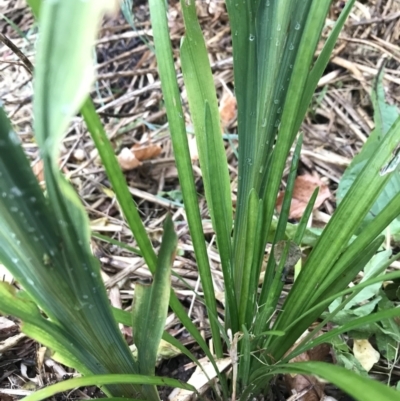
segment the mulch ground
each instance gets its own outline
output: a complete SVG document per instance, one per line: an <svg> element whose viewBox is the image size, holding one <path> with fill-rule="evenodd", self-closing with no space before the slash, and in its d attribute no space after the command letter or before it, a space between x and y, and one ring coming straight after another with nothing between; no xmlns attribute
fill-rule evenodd
<svg viewBox="0 0 400 401"><path fill-rule="evenodd" d="M137 1L134 10L134 30L120 14L104 21L96 47L97 61L97 78L92 97L117 155L125 148L158 146L161 152L154 158L144 158L138 167L126 172L126 179L155 247L159 247L162 231L162 225L168 211L172 213L177 226L180 252L174 267L176 272L201 293L192 245L184 213L153 47L148 7ZM335 192L343 172L365 142L374 126L370 95L380 64L387 59L383 82L388 103L400 105L400 41L400 2L396 0L371 0L356 3L337 44L302 127L305 137L298 174L310 174L322 181L333 194L313 213L313 227L324 227L336 208ZM123 219L93 144L80 118L75 117L61 149L60 166L78 191L90 217L92 230L134 246L135 242ZM0 357L0 401L19 398L41 385L54 382L73 372L59 370L53 366L45 366L37 372L38 344L20 334L16 324L0 331L0 342L16 340ZM39 152L32 133L32 76L28 68L10 48L0 42L0 97L38 177L42 174ZM228 18L222 2L198 2L199 17L205 36L211 64L220 101L233 90L232 51ZM112 305L130 308L136 279L151 276L141 258L115 246L93 239L94 252L102 263L105 284L109 291ZM0 22L0 33L8 38L34 65L34 47L38 32L22 0L0 0L0 12L4 17ZM208 324L204 308L182 282L174 278L173 285L177 294L204 335L208 337ZM236 199L237 158L236 119L234 114L225 123L226 145L232 182L232 198ZM213 234L206 206L202 200L201 207L205 233L210 244L210 256L217 293L222 294L223 286L218 254L213 244ZM179 43L184 32L179 3L171 2L169 16L169 22L177 67L179 71ZM176 362L164 362L159 372L186 380L193 367L181 358ZM327 20L324 35L328 34L344 3L334 1ZM173 335L183 337L182 328L172 313L165 328ZM179 77L188 132L191 124L183 81ZM93 388L66 394L62 398L90 398ZM194 148L193 161L199 194L203 189ZM399 366L393 366L393 371L400 379ZM382 358L379 366L387 368L387 362ZM125 334L130 338L128 329Z"/></svg>

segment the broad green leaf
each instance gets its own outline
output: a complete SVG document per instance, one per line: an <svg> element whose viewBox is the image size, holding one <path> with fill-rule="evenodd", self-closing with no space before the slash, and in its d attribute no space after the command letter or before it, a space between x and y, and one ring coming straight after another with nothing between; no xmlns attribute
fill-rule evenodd
<svg viewBox="0 0 400 401"><path fill-rule="evenodd" d="M335 350L334 355L337 361L337 365L340 366L344 367L347 371L352 371L363 377L368 377L368 373L366 371L355 357L354 355L349 352L343 352Z"/></svg>
<svg viewBox="0 0 400 401"><path fill-rule="evenodd" d="M364 274L361 283L365 281L374 276L376 271L381 270L382 266L388 261L392 253L391 249L377 253L368 263L364 269ZM378 283L374 285L369 287L359 293L353 300L346 305L346 309L350 309L354 305L365 302L374 296L378 294L381 285L382 284Z"/></svg>
<svg viewBox="0 0 400 401"><path fill-rule="evenodd" d="M382 298L378 297L356 308L348 310L343 310L348 305L344 305L344 308L332 316L329 312L323 315L331 322L340 326L356 318L357 317L361 317L369 315L372 313L381 299ZM371 332L367 329L362 328L363 336L374 334ZM342 305L342 299L338 303L331 306L332 312L335 311L338 305ZM355 338L364 338L357 335Z"/></svg>
<svg viewBox="0 0 400 401"><path fill-rule="evenodd" d="M384 89L382 81L383 77L383 68L376 79L375 86L371 95L374 108L374 119L376 126L370 135L359 154L355 156L343 175L340 181L337 194L338 203L340 202L348 191L358 174L364 169L367 162L372 156L386 134L399 116L399 112L396 106L387 103L385 97ZM392 175L379 197L371 208L369 213L359 228L359 231L363 229L368 222L372 220L395 195L400 192L400 174L392 174ZM400 218L396 218L390 225L390 233L396 241L400 241ZM397 156L393 154L393 159Z"/></svg>
<svg viewBox="0 0 400 401"><path fill-rule="evenodd" d="M400 343L400 330L397 319L389 319L380 321L380 327L381 331L389 336L398 343ZM382 298L378 305L378 310L388 310L392 309L396 307L394 303L387 298L382 291Z"/></svg>
<svg viewBox="0 0 400 401"><path fill-rule="evenodd" d="M331 303L344 296L360 291L365 288L378 282L382 282L382 278L381 276L367 280L367 281L356 286L349 287L339 292L333 294L324 299L319 301L320 302L309 309L301 315L294 319L292 323L288 325L287 330L290 330L297 325L307 316L312 314L320 309L331 304ZM386 281L394 280L400 277L400 272L396 271L396 272L387 273L383 278ZM388 263L387 267L397 259L393 256ZM319 316L321 315L319 312Z"/></svg>
<svg viewBox="0 0 400 401"><path fill-rule="evenodd" d="M383 280L391 280L399 276L400 276L400 272L388 273L383 277L379 276L380 272L384 270L392 264L400 256L396 256L387 261L386 265L382 266L381 271L377 271L378 277L373 278L357 285L337 293L333 291L333 295L322 297L318 304L311 308L304 314L294 319L294 320L287 328L287 332L290 333L298 326L307 315L310 322L312 322L319 317L325 308L334 300L336 301L342 299L342 296L350 294L343 302L337 304L336 309L327 315L322 322L317 325L301 342L296 348L295 352L301 351L300 353L312 346L313 340L310 344L310 339L324 327L329 321L334 321L337 314L339 312L345 307L346 303L350 301L361 291L367 287ZM354 324L354 319L347 319L340 325L339 329L345 326L347 323ZM361 320L357 322L359 328L365 330L364 321ZM286 360L290 360L292 356L290 355L283 358ZM366 255L366 260L371 256ZM317 340L321 340L320 336ZM369 328L367 331L371 332ZM352 329L353 326L349 328Z"/></svg>
<svg viewBox="0 0 400 401"><path fill-rule="evenodd" d="M396 195L376 217L373 221L369 222L365 229L353 240L335 264L332 270L311 297L310 301L313 301L319 297L326 297L326 292L329 291L332 293L339 291L352 280L352 276L358 273L355 268L355 265L359 264L360 260L365 258L365 251L373 239L378 237L382 232L398 214L398 202L400 202L400 193ZM360 269L365 266L360 265Z"/></svg>
<svg viewBox="0 0 400 401"><path fill-rule="evenodd" d="M395 340L390 336L386 334L382 333L377 333L375 334L376 344L380 354L389 362L393 362L397 357L398 356L399 342Z"/></svg>
<svg viewBox="0 0 400 401"><path fill-rule="evenodd" d="M330 295L336 293L348 285L348 284L357 273L356 272L360 271L379 248L382 242L382 238L378 238L369 245L364 251L357 262L349 268L349 273L341 274L339 278L342 284L337 286L333 285L325 292L327 293L322 295L313 303L320 306L315 308L309 307L310 312L305 319L304 318L299 318L295 317L293 322L290 323L286 330L287 335L283 342L289 343L296 340L300 334L300 328L307 327L322 315L324 311L329 305ZM317 331L322 329L329 321L334 321L336 314L340 312L348 301L349 302L356 293L363 288L363 284L359 284L359 287L353 287L353 291L352 295L346 298L335 310L325 317L309 335L302 339L302 343L307 343L314 335ZM298 325L293 325L294 321L298 321ZM290 330L290 326L294 327L294 329ZM388 264L392 263L392 259ZM273 338L271 342L275 342Z"/></svg>
<svg viewBox="0 0 400 401"><path fill-rule="evenodd" d="M371 313L379 299L375 299L371 302L364 303L377 295L382 284L379 282L366 288L360 292L349 302L345 305L341 311L335 315L334 322L338 323L352 319L356 316L363 316ZM360 283L362 283L375 276L383 272L391 255L391 251L388 250L380 252L373 256L364 268L364 275ZM329 307L329 311L332 312L342 301L342 299L337 299ZM358 304L362 304L361 306L353 307Z"/></svg>

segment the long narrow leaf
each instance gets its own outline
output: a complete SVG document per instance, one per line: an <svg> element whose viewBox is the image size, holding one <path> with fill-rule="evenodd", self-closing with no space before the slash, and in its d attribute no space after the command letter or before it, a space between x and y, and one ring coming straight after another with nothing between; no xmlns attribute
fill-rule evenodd
<svg viewBox="0 0 400 401"><path fill-rule="evenodd" d="M350 13L355 2L355 0L349 0L344 7L329 36L325 43L323 48L314 65L308 77L303 96L302 102L298 112L297 125L299 128L309 105L319 80L323 73L330 59L331 54L333 50L337 40L346 20Z"/></svg>
<svg viewBox="0 0 400 401"><path fill-rule="evenodd" d="M163 92L176 160L189 226L193 242L200 275L205 295L207 307L211 316L217 316L216 304L213 289L212 279L202 226L193 174L184 121L179 89L177 84L174 64L172 56L172 50L167 23L165 3L161 0L150 0L149 3L157 58ZM213 356L204 340L190 319L184 314L180 314L179 318L198 343L212 363L218 373L218 369ZM210 322L213 337L222 349L218 326L211 318ZM177 311L177 303L171 295L171 307L175 306Z"/></svg>
<svg viewBox="0 0 400 401"><path fill-rule="evenodd" d="M42 254L42 263L48 270L47 274L48 280L42 280L41 285L49 287L43 290L32 281L28 281L25 288L51 318L58 322L62 329L69 336L85 351L79 355L76 350L76 357L81 358L88 370L94 373L117 372L135 372L135 363L113 318L105 290L101 280L98 261L92 256L89 245L90 239L89 226L85 212L75 192L59 171L58 163L59 143L72 117L76 113L90 88L93 79L92 48L102 14L111 8L111 3L103 1L100 3L92 0L83 3L76 0L68 2L47 2L42 5L40 22L41 34L37 49L36 67L35 71L34 128L44 164L47 191L50 205L49 210L53 223L48 226L46 235L52 236L57 245ZM112 387L112 394L128 396L137 393L138 389L131 386ZM44 243L44 231L38 233L38 242ZM21 268L18 263L13 269ZM64 40L68 34L69 41ZM74 326L69 323L75 321ZM39 223L35 228L43 224Z"/></svg>
<svg viewBox="0 0 400 401"><path fill-rule="evenodd" d="M89 224L80 204L71 188L64 182L62 187L65 195L61 202L73 200L69 207L76 209L73 220L69 215L60 220L65 229L73 230L75 223L79 228L79 233L63 235L56 217L44 197L15 134L1 111L0 116L0 137L4 152L0 162L0 187L3 195L0 200L0 204L2 229L0 233L0 258L2 262L51 320L57 323L59 330L57 341L61 343L62 334L66 353L72 353L75 357L69 361L80 361L72 366L84 372L102 373L116 369L125 372L135 372L135 363L112 315L105 289L100 277L100 269L98 261L92 256L89 246ZM35 333L36 339L51 346L45 339L39 339L33 329L35 322L29 321L31 333ZM131 390L124 389L125 395L133 394ZM2 305L0 299L0 309L5 309L6 305ZM56 351L63 357L60 347ZM121 393L114 388L115 394Z"/></svg>
<svg viewBox="0 0 400 401"><path fill-rule="evenodd" d="M256 295L258 284L258 279L256 282L256 277L252 277L255 271L252 271L253 264L253 260L257 256L254 252L254 247L256 242L257 228L257 222L259 214L259 210L262 205L260 203L256 192L253 188L249 195L248 205L247 228L246 245L245 262L241 284L241 289L238 293L239 299L239 323L241 328L244 325L250 325L253 318L254 311L254 307L256 300Z"/></svg>
<svg viewBox="0 0 400 401"><path fill-rule="evenodd" d="M178 243L178 238L174 230L174 226L170 216L168 215L164 225L164 231L162 239L160 253L158 259L157 267L152 284L150 286L137 283L135 287L135 293L133 309L132 322L133 336L138 353L139 373L154 376L158 349L167 317L168 311L169 296L171 292L171 272L172 264L175 258L176 247ZM146 387L143 389L151 400L159 400L157 389L153 386Z"/></svg>
<svg viewBox="0 0 400 401"><path fill-rule="evenodd" d="M88 98L81 108L81 112L92 138L95 144L117 197L119 203L123 211L128 224L139 246L141 252L150 270L154 273L156 266L157 258L136 206L129 191L125 178L117 161L112 147L98 115L97 114L92 101Z"/></svg>
<svg viewBox="0 0 400 401"><path fill-rule="evenodd" d="M153 283L149 286L136 283L133 312L133 321L132 325L133 331L134 341L138 351L139 373L143 374L154 375L158 349L163 332L168 311L169 298L171 290L171 284L170 280L172 264L175 257L177 242L177 237L173 227L173 222L168 214L164 227L164 231L156 271L154 275ZM147 390L156 398L158 397L157 391L154 387Z"/></svg>
<svg viewBox="0 0 400 401"><path fill-rule="evenodd" d="M231 263L231 244L232 212L230 194L228 198L229 207L227 204L227 196L224 186L220 184L226 182L226 176L227 168L226 159L221 159L218 151L221 141L220 131L215 132L213 125L213 119L208 101L205 101L205 110L204 131L205 136L203 139L205 151L204 170L204 180L207 175L207 184L211 198L209 202L212 206L212 220L216 231L218 248L221 259L222 268L224 277L226 300L225 320L226 326L236 328L238 327L237 296L234 290Z"/></svg>
<svg viewBox="0 0 400 401"><path fill-rule="evenodd" d="M182 41L181 50L181 58L182 70L187 91L189 104L195 132L206 197L212 222L216 235L225 282L227 298L227 319L228 325L232 325L235 331L238 329L236 308L234 304L235 299L232 279L231 258L232 204L227 162L221 132L218 107L214 83L204 40L196 14L195 3L188 3L183 0L181 3L185 25L185 36Z"/></svg>
<svg viewBox="0 0 400 401"><path fill-rule="evenodd" d="M306 84L309 68L310 67L323 25L330 3L328 0L319 0L312 2L306 18L305 25L294 64L285 104L283 109L282 120L274 150L267 178L266 177L265 193L269 195L265 197L265 225L263 235L266 243L268 235L269 223L272 218L274 210L275 202L279 187L282 174L291 145L297 133L296 118L298 110L301 104L303 92Z"/></svg>
<svg viewBox="0 0 400 401"><path fill-rule="evenodd" d="M358 177L347 195L339 206L325 229L316 246L313 250L288 296L285 303L284 311L278 318L275 329L283 329L298 316L303 313L308 304L309 295L317 291L320 284L328 275L336 260L365 216L390 177L390 174L382 177L379 172L383 165L387 162L400 139L400 117L390 131L384 138L380 146L366 167ZM280 339L276 339L274 345L279 354L284 353L285 347L279 344ZM298 331L303 329L298 325ZM290 347L288 342L286 346Z"/></svg>
<svg viewBox="0 0 400 401"><path fill-rule="evenodd" d="M89 376L81 378L75 378L52 385L38 391L33 394L23 398L24 401L40 401L53 396L58 393L67 391L76 388L93 385L100 386L111 384L119 384L130 383L135 384L158 385L162 386L163 385L185 389L191 391L195 391L195 389L190 385L174 379L159 377L154 377L142 375L133 375L122 374L118 375L103 375Z"/></svg>

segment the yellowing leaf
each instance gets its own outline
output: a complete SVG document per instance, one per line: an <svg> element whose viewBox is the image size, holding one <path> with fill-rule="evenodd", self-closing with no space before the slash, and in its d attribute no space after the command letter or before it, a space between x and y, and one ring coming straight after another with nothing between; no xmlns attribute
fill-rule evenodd
<svg viewBox="0 0 400 401"><path fill-rule="evenodd" d="M367 372L370 371L374 364L378 362L380 358L379 352L375 350L367 339L362 339L360 340L354 340L353 351L355 357L360 363Z"/></svg>
<svg viewBox="0 0 400 401"><path fill-rule="evenodd" d="M115 199L115 192L111 189L104 186L103 185L101 189L104 194L108 197L113 199L114 197Z"/></svg>

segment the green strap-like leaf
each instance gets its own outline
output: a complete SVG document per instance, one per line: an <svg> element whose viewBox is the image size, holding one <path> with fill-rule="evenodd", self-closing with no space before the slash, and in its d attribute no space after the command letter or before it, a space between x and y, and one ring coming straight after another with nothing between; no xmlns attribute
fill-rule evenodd
<svg viewBox="0 0 400 401"><path fill-rule="evenodd" d="M171 291L171 270L175 257L176 247L178 243L178 238L175 233L174 225L169 214L165 221L160 253L158 257L157 268L151 285L146 285L137 283L135 286L135 291L132 320L133 337L138 351L139 373L154 376L157 358L158 349L163 332L168 311L169 298ZM157 400L159 399L158 393L156 388L153 386L144 388L149 398Z"/></svg>
<svg viewBox="0 0 400 401"><path fill-rule="evenodd" d="M75 0L67 2L44 2L40 11L40 39L38 44L35 75L34 128L44 164L48 202L44 201L43 195L28 196L30 191L19 191L20 205L7 206L10 231L12 226L21 226L20 232L15 232L14 243L25 241L18 251L20 257L11 256L6 247L2 256L7 266L23 284L25 288L53 322L57 323L69 344L66 348L75 347L74 355L89 372L96 373L119 372L130 373L135 372L135 362L113 318L104 286L101 280L99 262L92 256L89 244L90 234L87 217L78 197L69 184L59 171L58 162L58 147L70 120L79 108L87 93L93 80L92 47L102 13L110 8L111 3L106 1L99 2L92 0L84 2ZM22 162L17 166L4 158L3 175L11 177L19 170L21 179L40 190L27 161ZM108 388L113 395L134 396L141 389L128 385ZM22 199L26 205L37 203L27 215L20 209L15 217L9 213L10 207L21 208L23 204ZM11 139L10 149L23 154L13 134L8 130L3 134ZM47 210L47 219L41 218L40 212L35 213L35 207ZM18 181L7 180L8 184L17 191ZM28 240L22 228L32 230ZM7 192L11 187L2 187ZM25 223L17 221L23 217ZM32 243L31 252L28 243Z"/></svg>
<svg viewBox="0 0 400 401"><path fill-rule="evenodd" d="M232 205L229 174L225 150L223 144L216 93L204 39L197 19L195 3L182 0L181 4L185 26L185 36L182 41L181 50L181 60L182 68L199 154L200 166L203 173L203 180L207 202L220 254L227 295L227 324L232 326L236 332L238 328L237 311L234 302L231 261L231 255ZM217 355L220 355L220 344L216 345ZM206 297L206 304L214 301ZM203 287L208 284L203 283Z"/></svg>
<svg viewBox="0 0 400 401"><path fill-rule="evenodd" d="M220 132L215 132L213 126L213 119L208 101L205 101L205 108L204 131L205 136L203 140L206 154L202 164L204 167L203 179L208 182L211 199L209 199L209 205L213 205L212 221L217 237L217 243L221 261L224 279L226 299L225 320L226 327L238 328L238 318L237 295L234 290L232 269L231 264L231 239L232 217L231 203L229 199L229 207L227 204L226 192L221 184L225 182L226 164L226 159L220 159L220 156L216 150L220 141Z"/></svg>
<svg viewBox="0 0 400 401"><path fill-rule="evenodd" d="M127 186L126 180L116 159L114 151L109 140L91 99L87 98L81 109L81 112L89 131L98 151L119 203L124 215L150 271L154 272L157 264L157 258L138 211Z"/></svg>
<svg viewBox="0 0 400 401"><path fill-rule="evenodd" d="M385 98L385 91L382 83L384 71L383 65L381 70L375 80L375 84L371 96L374 109L374 116L375 128L370 134L367 141L363 146L362 150L355 156L343 175L340 181L337 193L337 200L339 204L351 186L357 176L363 169L369 158L373 155L383 136L388 132L390 128L399 116L399 109L394 105L388 104ZM392 174L390 179L360 226L358 232L364 231L368 222L374 220L374 216L378 214L389 201L400 192L400 174ZM390 225L390 234L396 242L400 240L400 218L396 218ZM397 156L393 153L392 160L394 162Z"/></svg>
<svg viewBox="0 0 400 401"><path fill-rule="evenodd" d="M115 375L110 374L108 375L102 375L90 376L79 378L70 379L47 387L36 392L22 399L25 401L40 401L53 396L58 393L81 387L94 385L99 387L104 385L115 384L140 384L151 385L168 386L185 389L191 391L195 391L195 389L190 385L175 379L142 375L133 375L123 374Z"/></svg>
<svg viewBox="0 0 400 401"><path fill-rule="evenodd" d="M5 282L0 282L0 294L1 300L0 305L0 309L4 314L14 316L22 320L22 332L34 339L50 348L54 354L51 356L56 360L68 366L72 366L79 370L82 374L89 374L90 370L82 362L79 358L76 358L76 351L84 353L75 340L66 333L57 325L44 318L37 307L31 300L27 300L17 297L15 288Z"/></svg>
<svg viewBox="0 0 400 401"><path fill-rule="evenodd" d="M310 296L315 293L329 274L337 259L347 245L350 239L385 185L390 176L380 176L379 171L387 161L400 140L400 117L385 137L366 167L357 178L354 184L336 211L309 257L286 300L283 313L278 317L275 329L285 329L293 320L304 312L309 304ZM283 340L288 342L282 347L282 340L274 339L274 347L279 355L283 355L290 346L288 340ZM298 325L296 329L301 334L302 327Z"/></svg>
<svg viewBox="0 0 400 401"><path fill-rule="evenodd" d="M257 232L258 221L260 209L262 205L254 188L249 195L248 206L246 246L245 261L240 289L237 293L239 304L239 318L240 328L244 325L250 325L253 319L257 297L258 280L257 269L254 269L254 259L258 256L255 253L256 237L259 232ZM236 302L236 298L232 299Z"/></svg>
<svg viewBox="0 0 400 401"><path fill-rule="evenodd" d="M298 116L296 125L300 127L310 103L318 82L322 75L329 61L338 37L351 10L356 0L349 0L347 2L326 41L321 52L318 57L307 79L302 101L298 112Z"/></svg>
<svg viewBox="0 0 400 401"><path fill-rule="evenodd" d="M177 83L168 26L166 7L164 0L150 0L149 3L158 65L169 124L171 132L171 136L187 217L203 288L206 300L206 306L211 316L217 316L217 312L210 267L206 248L194 179L183 114L179 88ZM212 363L216 370L218 370L213 357L206 343L188 316L184 313L180 313L179 318L198 343ZM211 318L210 323L217 356L222 356L222 344L220 337L218 324ZM171 296L171 306L176 312L179 302Z"/></svg>
<svg viewBox="0 0 400 401"><path fill-rule="evenodd" d="M170 216L168 215L164 225L164 230L161 247L158 259L157 268L151 285L135 284L135 291L133 313L133 320L132 324L134 341L138 351L139 372L142 374L154 375L157 357L158 348L162 337L167 316L169 300L171 289L171 270L175 255L178 240L174 230L173 223ZM152 389L153 396L158 397L156 389Z"/></svg>

